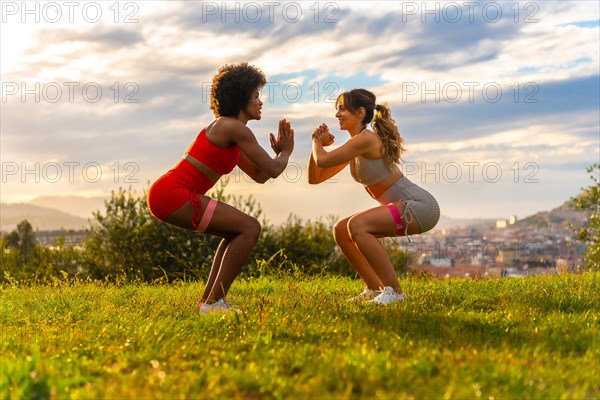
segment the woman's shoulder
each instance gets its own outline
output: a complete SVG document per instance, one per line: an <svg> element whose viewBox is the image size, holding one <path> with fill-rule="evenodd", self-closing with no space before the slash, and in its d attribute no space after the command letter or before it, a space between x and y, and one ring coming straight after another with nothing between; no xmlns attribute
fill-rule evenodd
<svg viewBox="0 0 600 400"><path fill-rule="evenodd" d="M378 138L378 136L376 132L370 129L366 128L362 131L362 134L368 137L374 138Z"/></svg>
<svg viewBox="0 0 600 400"><path fill-rule="evenodd" d="M365 157L373 159L374 158L379 158L381 154L383 143L380 137L373 131L369 129L365 129L360 136L362 136L367 148L364 155Z"/></svg>
<svg viewBox="0 0 600 400"><path fill-rule="evenodd" d="M381 143L381 140L377 134L373 131L369 129L366 129L361 132L361 134L355 136L355 137L365 143L368 143L369 147L370 146L378 147Z"/></svg>
<svg viewBox="0 0 600 400"><path fill-rule="evenodd" d="M232 117L227 117L221 116L216 119L210 123L207 129L212 128L220 129L225 128L226 128L230 129L244 124L236 118Z"/></svg>
<svg viewBox="0 0 600 400"><path fill-rule="evenodd" d="M229 133L227 134L238 132L245 132L249 128L236 118L230 117L219 117L208 125L206 128L207 133L215 134L219 134L222 132Z"/></svg>
<svg viewBox="0 0 600 400"><path fill-rule="evenodd" d="M237 119L232 117L221 117L212 122L207 129L207 137L210 137L214 143L225 147L245 141L254 136L252 131L247 126Z"/></svg>

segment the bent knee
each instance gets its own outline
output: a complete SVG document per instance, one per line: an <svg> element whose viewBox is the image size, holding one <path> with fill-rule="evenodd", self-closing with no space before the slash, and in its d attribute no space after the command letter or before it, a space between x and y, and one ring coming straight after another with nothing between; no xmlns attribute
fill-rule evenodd
<svg viewBox="0 0 600 400"><path fill-rule="evenodd" d="M242 226L241 233L247 236L256 242L260 236L262 228L260 222L256 218L252 217L248 217L244 222Z"/></svg>
<svg viewBox="0 0 600 400"><path fill-rule="evenodd" d="M333 228L333 235L336 242L339 240L343 240L349 238L348 225L348 218L341 220L336 223Z"/></svg>
<svg viewBox="0 0 600 400"><path fill-rule="evenodd" d="M362 220L352 217L348 222L348 231L350 238L354 241L356 241L357 237L365 233L368 233L365 224L360 221Z"/></svg>

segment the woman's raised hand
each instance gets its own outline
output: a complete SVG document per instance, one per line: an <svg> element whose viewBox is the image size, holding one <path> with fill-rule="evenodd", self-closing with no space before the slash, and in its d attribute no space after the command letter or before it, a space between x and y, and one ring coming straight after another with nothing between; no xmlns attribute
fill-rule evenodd
<svg viewBox="0 0 600 400"><path fill-rule="evenodd" d="M294 146L294 132L292 127L291 129L291 124L284 119L279 121L278 135L276 139L272 133L270 133L270 140L272 149L278 154L285 151L292 153Z"/></svg>
<svg viewBox="0 0 600 400"><path fill-rule="evenodd" d="M324 146L328 146L334 143L334 136L330 133L327 125L323 123L316 129L315 130L312 135L313 140L316 139Z"/></svg>

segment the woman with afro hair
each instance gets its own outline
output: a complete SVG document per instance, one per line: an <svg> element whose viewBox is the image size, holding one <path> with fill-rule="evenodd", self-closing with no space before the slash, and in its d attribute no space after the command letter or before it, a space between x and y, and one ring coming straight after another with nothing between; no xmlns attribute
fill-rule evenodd
<svg viewBox="0 0 600 400"><path fill-rule="evenodd" d="M285 169L294 147L294 131L285 119L280 120L277 138L271 133L269 141L276 156L271 157L259 144L254 134L247 126L248 121L261 119L262 102L259 97L259 91L267 82L262 71L246 63L222 66L213 78L211 90L211 107L216 119L204 127L175 167L159 178L149 189L147 199L150 211L158 219L178 227L222 237L214 258L204 294L197 304L201 313L226 312L230 307L225 297L232 283L239 273L252 248L258 240L261 230L260 224L256 219L229 205L204 195L223 175L228 174L237 166L259 184L278 177Z"/></svg>

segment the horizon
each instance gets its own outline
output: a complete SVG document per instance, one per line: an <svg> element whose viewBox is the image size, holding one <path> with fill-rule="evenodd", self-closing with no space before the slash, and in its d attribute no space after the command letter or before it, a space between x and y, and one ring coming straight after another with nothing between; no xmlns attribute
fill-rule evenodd
<svg viewBox="0 0 600 400"><path fill-rule="evenodd" d="M236 196L254 196L270 222L281 223L291 213L305 220L334 215L341 217L378 205L345 170L328 182L314 187L306 182L306 161L310 152L310 134L322 121L329 125L339 146L349 135L338 130L332 105L337 95L351 88L364 87L376 93L378 103L388 103L408 149L401 167L407 177L435 195L446 218L503 219L515 214L519 219L561 206L564 193L573 198L591 183L585 169L600 158L600 4L586 1L502 2L400 2L396 3L338 2L236 2L232 3L140 2L31 2L3 1L0 45L1 82L0 148L2 183L0 202L7 204L26 203L40 196L67 195L104 198L120 187L141 191L175 164L201 129L211 121L207 90L214 74L221 65L246 61L264 70L268 83L262 90L263 119L247 124L270 154L268 132L275 132L279 118L291 120L297 142L288 167L280 178L262 185L251 183L236 168L224 193Z"/></svg>
<svg viewBox="0 0 600 400"><path fill-rule="evenodd" d="M78 212L71 210L66 206L58 206L51 204L39 204L43 201L73 200L78 201L105 201L110 199L110 197L85 197L73 195L64 196L56 195L44 195L32 199L28 202L6 203L0 201L0 206L30 206L48 209L68 214L70 217L74 217L82 219L89 219L94 211L98 211L98 207L93 209L89 208L89 213L82 214L80 208ZM541 213L549 213L559 209L565 205L569 200L565 200L561 204L545 210L539 210L531 214L521 216L514 214L508 214L503 216L491 217L465 216L453 216L441 214L441 226L443 220L459 221L461 224L465 221L493 221L508 220L514 216L518 222ZM267 212L263 209L263 216L269 224L276 226L283 224L285 220L275 222L270 219ZM328 218L332 215L321 215L316 218L302 219L308 222ZM298 215L290 212L286 218L290 216L302 217ZM437 230L437 227L432 230Z"/></svg>

